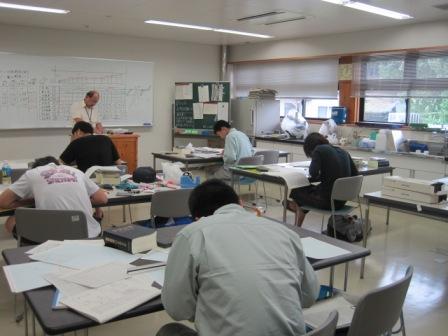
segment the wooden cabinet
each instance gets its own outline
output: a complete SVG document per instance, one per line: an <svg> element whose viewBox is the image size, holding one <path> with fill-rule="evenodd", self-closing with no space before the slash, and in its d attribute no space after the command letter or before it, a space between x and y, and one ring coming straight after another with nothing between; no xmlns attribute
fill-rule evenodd
<svg viewBox="0 0 448 336"><path fill-rule="evenodd" d="M139 135L135 134L115 134L109 136L115 145L120 156L120 159L127 162L128 171L131 175L136 168L138 164L138 141Z"/></svg>

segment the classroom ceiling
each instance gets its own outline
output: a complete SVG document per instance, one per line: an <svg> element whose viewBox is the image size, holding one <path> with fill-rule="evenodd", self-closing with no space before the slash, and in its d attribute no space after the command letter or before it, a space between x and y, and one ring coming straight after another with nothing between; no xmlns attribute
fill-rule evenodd
<svg viewBox="0 0 448 336"><path fill-rule="evenodd" d="M272 40L226 34L209 31L203 31L145 24L146 19L162 20L189 24L209 26L274 36L275 40L367 30L416 23L448 19L448 0L358 0L366 3L411 15L414 19L404 20L397 20L317 0L33 0L2 0L6 2L71 10L70 14L62 15L31 12L0 8L0 23L102 33L115 34L210 44L237 44ZM265 24L267 20L272 20L274 16L265 19L238 21L237 19L274 11L287 11L280 19L303 18L298 20L269 25ZM447 5L445 10L434 6Z"/></svg>

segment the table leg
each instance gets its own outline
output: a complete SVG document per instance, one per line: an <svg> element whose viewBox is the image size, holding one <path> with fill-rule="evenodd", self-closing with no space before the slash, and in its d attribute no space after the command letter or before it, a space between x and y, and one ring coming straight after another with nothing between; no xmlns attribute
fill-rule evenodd
<svg viewBox="0 0 448 336"><path fill-rule="evenodd" d="M288 187L285 182L284 188L283 211L283 223L285 223L288 221L286 220L287 214L287 209L288 191Z"/></svg>
<svg viewBox="0 0 448 336"><path fill-rule="evenodd" d="M349 263L347 263L349 262L345 263L345 269L344 286L344 291L347 291L348 281L349 267Z"/></svg>
<svg viewBox="0 0 448 336"><path fill-rule="evenodd" d="M370 203L368 199L366 201L365 220L364 228L363 241L363 247L366 247L367 245L367 236L369 232L369 217ZM364 277L365 262L365 258L366 257L362 258L361 263L360 278L363 279Z"/></svg>
<svg viewBox="0 0 448 336"><path fill-rule="evenodd" d="M25 332L25 336L28 336L28 307L27 302L25 296L24 298L24 324Z"/></svg>
<svg viewBox="0 0 448 336"><path fill-rule="evenodd" d="M234 190L235 188L235 175L232 171L231 173L231 186Z"/></svg>
<svg viewBox="0 0 448 336"><path fill-rule="evenodd" d="M124 204L122 207L122 220L124 224L126 221L126 209Z"/></svg>
<svg viewBox="0 0 448 336"><path fill-rule="evenodd" d="M35 336L36 336L36 325L35 316L32 312L32 335Z"/></svg>
<svg viewBox="0 0 448 336"><path fill-rule="evenodd" d="M390 207L387 207L386 218L386 223L387 227L389 225L390 211Z"/></svg>
<svg viewBox="0 0 448 336"><path fill-rule="evenodd" d="M331 292L333 292L334 284L334 266L332 266L331 268L330 266L330 271L329 286L331 290Z"/></svg>

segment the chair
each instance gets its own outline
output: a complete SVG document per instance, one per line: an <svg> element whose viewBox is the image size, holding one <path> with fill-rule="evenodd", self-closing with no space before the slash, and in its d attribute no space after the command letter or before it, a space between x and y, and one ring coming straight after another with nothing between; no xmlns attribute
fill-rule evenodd
<svg viewBox="0 0 448 336"><path fill-rule="evenodd" d="M16 223L15 227L17 235L17 243L18 247L26 245L22 240L25 239L38 243L42 243L48 240L83 239L88 238L88 232L86 216L83 211L67 210L46 210L26 208L16 208L15 213ZM14 296L14 303L15 319L18 324L23 318L23 313L17 313L17 296ZM24 304L24 314L27 315L27 305L25 299ZM28 327L27 318L26 321L26 331ZM33 322L34 325L34 317Z"/></svg>
<svg viewBox="0 0 448 336"><path fill-rule="evenodd" d="M25 239L38 243L42 243L48 240L83 239L88 238L87 220L84 212L75 210L46 210L26 208L19 208L15 210L16 224L16 230L18 238L18 246L22 246L22 240Z"/></svg>
<svg viewBox="0 0 448 336"><path fill-rule="evenodd" d="M390 335L394 326L399 319L400 321L400 329L394 333L401 331L404 336L406 335L402 309L413 273L413 267L409 266L406 271L405 276L401 279L391 284L371 291L358 300L351 324L348 330L347 336L375 336L385 334Z"/></svg>
<svg viewBox="0 0 448 336"><path fill-rule="evenodd" d="M188 200L193 189L176 189L178 190L160 191L155 193L152 198L151 203L151 223L154 228L156 228L155 221L155 216L166 217L174 217L172 218L190 216L190 210L188 204Z"/></svg>
<svg viewBox="0 0 448 336"><path fill-rule="evenodd" d="M263 161L263 165L273 164L277 164L279 161L279 151L277 150L264 150L262 151L257 151L256 150L255 155L263 155L264 159ZM267 209L268 205L265 184L264 180L262 183L263 185L264 196L265 202L265 209ZM281 188L280 186L280 195L282 195Z"/></svg>
<svg viewBox="0 0 448 336"><path fill-rule="evenodd" d="M251 165L249 166L258 165L262 165L263 163L264 157L261 155L254 155L256 156L243 157L238 160L237 165ZM250 185L255 184L255 197L257 196L258 192L256 182L256 180L252 178L246 177L243 176L238 179L238 193L242 192L241 191L240 188L241 185L248 185L250 191Z"/></svg>
<svg viewBox="0 0 448 336"><path fill-rule="evenodd" d="M302 206L301 209L316 212L322 214L321 233L323 230L325 215L330 215L332 219L334 236L336 239L336 224L335 215L346 215L352 212L357 207L346 205L337 211L335 208L335 200L344 201L357 201L360 212L361 223L363 222L361 204L359 194L362 186L363 176L361 175L339 178L334 182L331 195L331 210L326 210L308 206ZM344 290L347 290L348 268L348 263L346 263L345 267ZM335 268L331 267L330 276L330 286L333 287L334 269ZM363 233L367 235L367 232Z"/></svg>
<svg viewBox="0 0 448 336"><path fill-rule="evenodd" d="M305 334L305 336L334 336L335 334L338 317L338 312L336 311L332 311L329 315L327 319L322 325L315 329Z"/></svg>

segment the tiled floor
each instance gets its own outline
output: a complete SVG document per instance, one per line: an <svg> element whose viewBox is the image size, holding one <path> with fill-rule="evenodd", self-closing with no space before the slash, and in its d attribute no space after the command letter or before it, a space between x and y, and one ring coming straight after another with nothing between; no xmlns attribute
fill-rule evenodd
<svg viewBox="0 0 448 336"><path fill-rule="evenodd" d="M367 259L365 279L359 280L360 261L352 262L350 266L349 291L358 294L387 283L403 275L407 265L414 264L415 271L405 304L405 318L408 335L442 336L447 335L448 323L448 223L436 221L392 211L389 228L385 224L385 210L377 208L372 209L373 231L369 240L369 246L373 254ZM89 335L154 335L158 329L171 319L163 312L106 325L89 330ZM0 335L23 335L23 325L14 323L13 312L13 297L9 291L2 272L0 277ZM104 221L106 225L121 223L121 208L117 207L109 212ZM309 214L303 227L317 231L320 229L321 218L313 214ZM7 237L0 224L0 250L15 247L15 241ZM146 218L150 215L148 206L135 205L132 209L134 218ZM281 209L278 205L274 204L268 207L267 216L281 219ZM336 286L342 287L343 282L343 266L336 269ZM328 271L318 271L322 283L327 283ZM288 222L292 222L291 216Z"/></svg>

